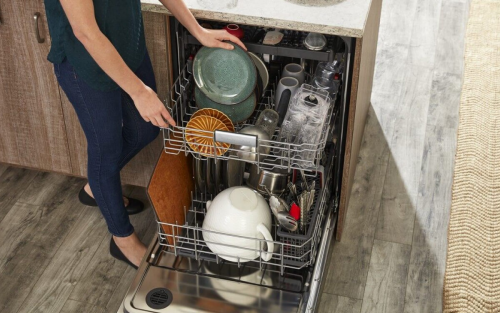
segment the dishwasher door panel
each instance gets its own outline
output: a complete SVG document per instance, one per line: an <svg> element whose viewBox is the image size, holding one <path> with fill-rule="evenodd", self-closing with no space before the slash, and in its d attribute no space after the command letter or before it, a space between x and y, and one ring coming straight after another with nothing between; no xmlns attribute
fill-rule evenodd
<svg viewBox="0 0 500 313"><path fill-rule="evenodd" d="M222 312L227 313L250 312L297 312L302 297L301 293L294 293L256 285L200 275L169 269L154 266L150 266L145 273L138 289L130 300L129 296L124 303L125 312L129 313L144 312L156 312L160 313L177 312ZM164 309L159 307L168 304Z"/></svg>

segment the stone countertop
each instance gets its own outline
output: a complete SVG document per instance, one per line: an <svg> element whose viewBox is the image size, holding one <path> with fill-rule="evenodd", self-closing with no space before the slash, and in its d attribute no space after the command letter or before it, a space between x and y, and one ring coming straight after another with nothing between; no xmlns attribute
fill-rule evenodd
<svg viewBox="0 0 500 313"><path fill-rule="evenodd" d="M371 5L371 0L183 0L196 18L268 27L288 29L352 37L363 37L366 21ZM141 0L143 10L171 14L168 10L157 0Z"/></svg>

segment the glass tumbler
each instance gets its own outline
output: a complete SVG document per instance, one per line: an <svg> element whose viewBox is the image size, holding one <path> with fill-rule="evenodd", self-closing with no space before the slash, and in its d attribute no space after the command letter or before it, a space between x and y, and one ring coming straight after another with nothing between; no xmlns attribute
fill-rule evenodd
<svg viewBox="0 0 500 313"><path fill-rule="evenodd" d="M269 136L269 138L272 138L275 132L278 122L279 118L279 114L274 110L270 109L264 109L260 114L256 122L255 126L259 127L265 131Z"/></svg>

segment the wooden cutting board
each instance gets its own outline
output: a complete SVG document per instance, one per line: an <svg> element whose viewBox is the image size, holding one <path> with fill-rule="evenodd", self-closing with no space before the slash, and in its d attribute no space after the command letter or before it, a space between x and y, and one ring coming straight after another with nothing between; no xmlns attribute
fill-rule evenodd
<svg viewBox="0 0 500 313"><path fill-rule="evenodd" d="M184 207L186 207L186 212L191 207L191 193L194 192L194 180L192 170L192 159L191 155L185 156L182 152L177 155L168 154L162 151L152 176L148 189L149 196L158 218L161 222L180 225L184 225L185 219ZM178 228L162 225L164 233L171 236L175 230L179 234L181 230ZM167 236L169 243L173 245L173 237Z"/></svg>

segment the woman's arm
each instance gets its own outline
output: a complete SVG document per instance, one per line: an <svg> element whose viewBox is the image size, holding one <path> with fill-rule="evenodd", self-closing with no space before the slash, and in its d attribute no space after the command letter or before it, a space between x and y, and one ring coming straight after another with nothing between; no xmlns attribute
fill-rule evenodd
<svg viewBox="0 0 500 313"><path fill-rule="evenodd" d="M162 102L159 99L154 91L143 83L131 70L123 60L116 49L104 34L99 29L95 18L94 9L92 0L60 0L62 6L66 14L76 38L83 44L86 49L103 71L115 81L123 90L129 94L142 117L147 121L159 127L167 127L165 120L170 124L175 126L175 122L169 114Z"/></svg>
<svg viewBox="0 0 500 313"><path fill-rule="evenodd" d="M246 48L242 42L238 38L224 30L208 30L201 27L195 19L183 1L184 0L159 0L163 5L187 28L189 32L199 40L202 45L209 47L217 47L231 50L234 47L221 41L228 40L237 44L246 50Z"/></svg>

